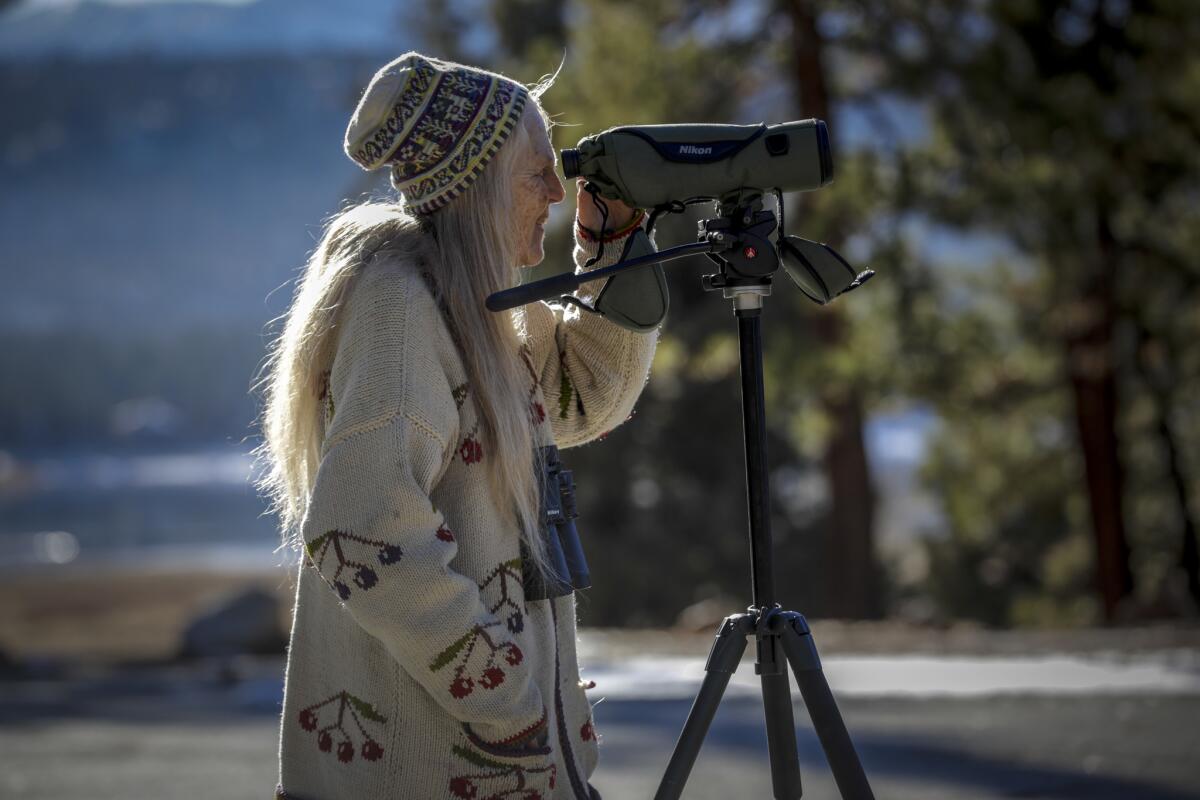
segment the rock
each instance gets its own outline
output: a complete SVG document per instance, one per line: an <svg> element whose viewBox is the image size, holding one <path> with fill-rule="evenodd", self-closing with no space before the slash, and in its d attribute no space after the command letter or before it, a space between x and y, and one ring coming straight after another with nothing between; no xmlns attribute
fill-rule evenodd
<svg viewBox="0 0 1200 800"><path fill-rule="evenodd" d="M25 671L17 661L8 655L6 651L0 648L0 679L12 679L24 676Z"/></svg>
<svg viewBox="0 0 1200 800"><path fill-rule="evenodd" d="M276 654L285 652L287 639L279 624L279 602L276 596L259 588L251 588L228 597L194 617L183 632L180 653L181 658L221 657L243 654Z"/></svg>
<svg viewBox="0 0 1200 800"><path fill-rule="evenodd" d="M684 631L694 633L716 633L725 617L743 610L736 601L725 597L715 597L702 600L683 609L676 618L674 628L679 631Z"/></svg>

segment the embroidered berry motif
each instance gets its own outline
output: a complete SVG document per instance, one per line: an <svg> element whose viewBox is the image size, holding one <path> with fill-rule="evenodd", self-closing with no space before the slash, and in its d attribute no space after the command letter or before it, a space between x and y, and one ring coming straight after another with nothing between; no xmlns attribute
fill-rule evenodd
<svg viewBox="0 0 1200 800"><path fill-rule="evenodd" d="M461 798L475 798L477 795L477 787L468 776L458 776L451 779L450 784L450 790L453 796Z"/></svg>
<svg viewBox="0 0 1200 800"><path fill-rule="evenodd" d="M499 667L490 667L484 671L483 676L479 682L484 688L491 689L502 684L505 678L505 674Z"/></svg>
<svg viewBox="0 0 1200 800"><path fill-rule="evenodd" d="M443 524L440 524L436 532L436 537L441 540L447 542L452 542L456 540L452 532Z"/></svg>
<svg viewBox="0 0 1200 800"><path fill-rule="evenodd" d="M471 464L481 462L483 455L483 450L482 445L475 435L478 426L464 439L459 448L458 453L460 457L465 464Z"/></svg>
<svg viewBox="0 0 1200 800"><path fill-rule="evenodd" d="M531 380L529 395L530 403L531 420L534 426L543 424L546 418L545 405L538 399L539 385L539 376L533 365L532 359L528 351L527 343L524 343L520 352L523 361L530 376Z"/></svg>
<svg viewBox="0 0 1200 800"><path fill-rule="evenodd" d="M372 588L377 583L377 574L369 567L363 566L356 571L354 580L357 585L364 590Z"/></svg>
<svg viewBox="0 0 1200 800"><path fill-rule="evenodd" d="M509 631L515 634L524 631L524 616L522 607L514 600L510 592L513 587L522 585L521 560L517 558L500 564L492 570L479 586L481 592L486 591L489 585L499 584L500 598L493 604L489 605L489 611L498 616L504 615L505 624Z"/></svg>
<svg viewBox="0 0 1200 800"><path fill-rule="evenodd" d="M343 578L343 573L348 569L353 570L351 581L363 591L369 590L378 583L378 575L374 568L364 561L352 559L347 554L351 552L359 553L366 548L375 549L379 563L386 566L394 564L400 560L403 550L397 545L356 535L347 531L332 530L305 544L306 551L314 565L344 602L353 594L351 588ZM332 549L338 561L337 567L330 576L322 568L328 553Z"/></svg>
<svg viewBox="0 0 1200 800"><path fill-rule="evenodd" d="M356 750L365 761L377 761L382 757L384 749L367 731L363 721L386 724L388 719L377 712L372 705L353 695L342 691L325 700L302 709L297 718L302 729L309 732L316 730L321 716L336 717L317 732L317 746L320 752L331 753L334 749L333 731L340 735L335 754L340 763L349 763L354 759ZM360 747L355 747L354 738L346 726L347 715L363 740ZM331 712L336 701L336 716Z"/></svg>
<svg viewBox="0 0 1200 800"><path fill-rule="evenodd" d="M556 781L556 767L552 762L536 767L503 763L471 749L455 745L452 749L454 755L467 763L462 774L451 777L448 787L451 796L465 800L501 800L505 798L519 798L523 800L545 800L540 784L546 780L545 788L554 789Z"/></svg>
<svg viewBox="0 0 1200 800"><path fill-rule="evenodd" d="M507 673L497 664L498 656L503 655L505 662L511 666L519 665L524 657L516 644L509 642L496 643L487 629L499 625L498 621L483 625L477 625L439 654L430 665L430 670L435 673L450 665L454 665L453 676L447 689L454 698L461 699L471 694L477 685L491 690L503 683ZM472 657L476 652L480 652L482 663L468 674L468 669L472 663ZM485 647L479 648L481 642Z"/></svg>
<svg viewBox="0 0 1200 800"><path fill-rule="evenodd" d="M480 424L477 420L457 449L456 454L467 464L477 463L483 459L483 448L478 436ZM452 395L457 407L461 411L469 392L469 386L466 382L452 389Z"/></svg>

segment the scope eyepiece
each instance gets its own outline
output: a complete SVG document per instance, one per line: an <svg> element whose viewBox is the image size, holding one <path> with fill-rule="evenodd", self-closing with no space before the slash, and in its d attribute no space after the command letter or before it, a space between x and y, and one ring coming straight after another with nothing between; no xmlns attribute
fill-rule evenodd
<svg viewBox="0 0 1200 800"><path fill-rule="evenodd" d="M580 174L580 158L578 149L574 148L564 148L561 152L563 174L568 179L572 179L577 178Z"/></svg>

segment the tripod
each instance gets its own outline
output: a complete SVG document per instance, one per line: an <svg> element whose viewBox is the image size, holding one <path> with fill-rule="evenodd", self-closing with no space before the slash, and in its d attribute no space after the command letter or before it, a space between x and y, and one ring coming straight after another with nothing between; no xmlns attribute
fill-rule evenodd
<svg viewBox="0 0 1200 800"><path fill-rule="evenodd" d="M852 277L839 283L842 292L862 284L872 273L857 274L834 252L825 248L831 256L796 255L780 235L777 247L766 238L777 225L773 212L762 210L760 197L752 194L721 202L721 216L700 222L700 241L623 262L588 273L557 276L491 295L487 307L497 310L571 290L582 283L623 271L703 252L720 267L720 272L703 277L704 288L732 300L739 331L741 387L749 521L753 604L745 611L724 618L705 665L705 676L656 793L655 800L677 800L682 793L725 690L744 653L749 635L756 637L756 672L761 678L774 799L795 800L802 795L788 672L791 668L843 800L873 800L873 794L824 674L807 622L799 612L783 610L776 601L769 516L770 503L767 470L761 320L764 298L770 295L773 273L779 268L781 249L786 272L812 298L804 283L815 279L829 299L830 271L842 264Z"/></svg>
<svg viewBox="0 0 1200 800"><path fill-rule="evenodd" d="M742 286L732 290L740 344L743 417L749 509L753 603L747 612L731 615L721 623L705 667L706 675L656 793L655 800L672 800L680 797L729 680L739 664L751 634L756 638L757 654L755 670L761 679L774 798L781 800L800 798L802 794L787 667L792 669L842 797L848 800L869 800L874 797L821 668L819 657L804 616L776 604L769 521L769 493L766 470L761 327L762 298L766 295L761 286Z"/></svg>

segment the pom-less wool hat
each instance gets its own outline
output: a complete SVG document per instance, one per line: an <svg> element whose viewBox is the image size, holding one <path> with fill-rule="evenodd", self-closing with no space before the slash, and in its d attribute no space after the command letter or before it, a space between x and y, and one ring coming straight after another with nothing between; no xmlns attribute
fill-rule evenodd
<svg viewBox="0 0 1200 800"><path fill-rule="evenodd" d="M392 183L412 210L420 214L430 214L464 192L508 138L520 118L529 94L523 85L498 74L409 52L381 68L370 81L347 127L344 146L347 154L368 172L390 164Z"/></svg>

